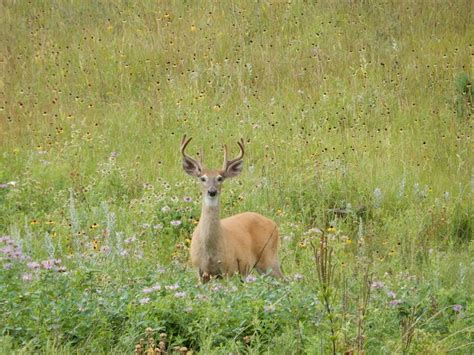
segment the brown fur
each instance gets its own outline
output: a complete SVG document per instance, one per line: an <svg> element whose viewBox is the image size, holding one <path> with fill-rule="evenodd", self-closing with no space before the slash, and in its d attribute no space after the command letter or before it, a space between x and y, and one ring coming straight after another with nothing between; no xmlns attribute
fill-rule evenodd
<svg viewBox="0 0 474 355"><path fill-rule="evenodd" d="M221 220L219 214L220 210L219 201L223 180L240 175L243 167L244 140L237 142L241 150L236 159L227 160L227 147L224 145L224 164L221 170L204 169L202 161L197 161L186 154L185 149L191 139L184 136L182 140L180 149L183 156L183 168L187 174L199 179L202 193L202 207L201 218L193 234L191 245L191 260L194 266L198 268L200 278L204 283L213 277L229 276L238 273L245 276L254 269L262 273L271 272L274 277L283 277L277 254L279 242L279 238L277 225L271 220L257 213L251 212L245 212Z"/></svg>

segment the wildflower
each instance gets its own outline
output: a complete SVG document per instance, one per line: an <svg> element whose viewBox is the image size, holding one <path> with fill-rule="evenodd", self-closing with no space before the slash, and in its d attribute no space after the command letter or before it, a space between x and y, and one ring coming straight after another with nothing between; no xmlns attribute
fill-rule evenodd
<svg viewBox="0 0 474 355"><path fill-rule="evenodd" d="M167 206L162 207L161 210L162 213L167 213L171 210L169 206L165 205Z"/></svg>
<svg viewBox="0 0 474 355"><path fill-rule="evenodd" d="M183 310L187 313L191 313L193 309L190 305L189 307L187 307Z"/></svg>
<svg viewBox="0 0 474 355"><path fill-rule="evenodd" d="M375 208L379 208L382 202L383 194L381 189L377 187L374 191L373 193L374 199L374 206Z"/></svg>
<svg viewBox="0 0 474 355"><path fill-rule="evenodd" d="M144 288L142 292L145 294L148 294L153 292L154 291L150 288Z"/></svg>
<svg viewBox="0 0 474 355"><path fill-rule="evenodd" d="M248 275L245 279L245 282L249 283L254 282L258 279L256 277L252 275Z"/></svg>
<svg viewBox="0 0 474 355"><path fill-rule="evenodd" d="M458 304L454 304L456 305L453 305L452 309L457 313L461 312L462 308L463 308L462 305Z"/></svg>
<svg viewBox="0 0 474 355"><path fill-rule="evenodd" d="M100 248L100 252L106 254L110 253L111 249L109 246L103 246Z"/></svg>
<svg viewBox="0 0 474 355"><path fill-rule="evenodd" d="M9 270L12 269L13 265L12 263L5 263L3 266L3 267L5 270Z"/></svg>
<svg viewBox="0 0 474 355"><path fill-rule="evenodd" d="M44 269L49 270L53 268L54 264L55 263L51 260L45 260L41 262L41 266L42 265Z"/></svg>
<svg viewBox="0 0 474 355"><path fill-rule="evenodd" d="M379 289L384 287L384 283L380 281L373 281L371 285L371 288L375 289Z"/></svg>
<svg viewBox="0 0 474 355"><path fill-rule="evenodd" d="M183 201L186 202L192 202L192 198L188 196L184 196L186 197L183 197Z"/></svg>
<svg viewBox="0 0 474 355"><path fill-rule="evenodd" d="M21 278L24 281L29 281L33 280L33 275L29 273L24 273Z"/></svg>
<svg viewBox="0 0 474 355"><path fill-rule="evenodd" d="M174 294L176 298L184 298L186 296L186 292L182 291L181 292L177 292Z"/></svg>
<svg viewBox="0 0 474 355"><path fill-rule="evenodd" d="M27 266L29 269L36 270L40 268L40 264L37 262L33 262L35 261L27 263Z"/></svg>
<svg viewBox="0 0 474 355"><path fill-rule="evenodd" d="M336 230L336 228L332 226L328 227L326 230L327 232L334 233Z"/></svg>
<svg viewBox="0 0 474 355"><path fill-rule="evenodd" d="M402 301L398 299L394 299L390 301L390 305L393 306L398 306L401 302Z"/></svg>
<svg viewBox="0 0 474 355"><path fill-rule="evenodd" d="M138 239L134 236L131 237L124 240L125 245L126 244L129 244L137 240Z"/></svg>
<svg viewBox="0 0 474 355"><path fill-rule="evenodd" d="M393 299L397 298L396 297L396 293L392 291L388 291L387 294L387 296Z"/></svg>
<svg viewBox="0 0 474 355"><path fill-rule="evenodd" d="M119 253L120 256L124 257L128 255L128 251L124 249L125 250L121 250Z"/></svg>
<svg viewBox="0 0 474 355"><path fill-rule="evenodd" d="M168 290L175 290L179 288L179 285L178 284L175 284L166 286L164 287Z"/></svg>
<svg viewBox="0 0 474 355"><path fill-rule="evenodd" d="M304 276L300 274L295 274L293 277L295 281L300 281L304 279Z"/></svg>
<svg viewBox="0 0 474 355"><path fill-rule="evenodd" d="M3 184L0 184L0 189L4 189L9 188L9 185L5 183L1 183Z"/></svg>
<svg viewBox="0 0 474 355"><path fill-rule="evenodd" d="M163 228L163 224L159 223L160 224L153 225L153 229L156 230L161 230Z"/></svg>
<svg viewBox="0 0 474 355"><path fill-rule="evenodd" d="M57 268L57 271L60 272L66 272L67 270L68 269L64 266L61 266Z"/></svg>
<svg viewBox="0 0 474 355"><path fill-rule="evenodd" d="M322 233L321 229L317 228L312 228L308 230L307 233L310 234L322 234Z"/></svg>
<svg viewBox="0 0 474 355"><path fill-rule="evenodd" d="M180 220L172 220L170 223L172 226L177 227L181 225L182 223L182 221Z"/></svg>
<svg viewBox="0 0 474 355"><path fill-rule="evenodd" d="M140 304L143 305L149 302L150 300L150 298L148 297L143 297L145 298L141 298L139 301Z"/></svg>
<svg viewBox="0 0 474 355"><path fill-rule="evenodd" d="M274 305L265 305L264 308L264 313L273 313L275 310L276 309Z"/></svg>

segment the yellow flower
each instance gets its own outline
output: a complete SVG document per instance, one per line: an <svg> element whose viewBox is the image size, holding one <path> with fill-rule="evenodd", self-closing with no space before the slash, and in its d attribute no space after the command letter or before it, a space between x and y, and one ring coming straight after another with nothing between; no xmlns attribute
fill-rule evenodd
<svg viewBox="0 0 474 355"><path fill-rule="evenodd" d="M346 242L346 244L350 245L351 243L352 245L352 240L351 239L347 239Z"/></svg>
<svg viewBox="0 0 474 355"><path fill-rule="evenodd" d="M40 223L38 220L34 219L29 223L32 225L36 225Z"/></svg>
<svg viewBox="0 0 474 355"><path fill-rule="evenodd" d="M100 226L96 223L92 223L94 224L90 225L90 229L95 229L99 227Z"/></svg>
<svg viewBox="0 0 474 355"><path fill-rule="evenodd" d="M336 228L332 226L328 228L327 227L327 232L335 232L336 230Z"/></svg>
<svg viewBox="0 0 474 355"><path fill-rule="evenodd" d="M194 24L190 26L192 27L190 28L191 32L196 32L196 27Z"/></svg>
<svg viewBox="0 0 474 355"><path fill-rule="evenodd" d="M95 251L98 251L99 249L99 244L98 240L94 239L92 243L93 247L94 252Z"/></svg>

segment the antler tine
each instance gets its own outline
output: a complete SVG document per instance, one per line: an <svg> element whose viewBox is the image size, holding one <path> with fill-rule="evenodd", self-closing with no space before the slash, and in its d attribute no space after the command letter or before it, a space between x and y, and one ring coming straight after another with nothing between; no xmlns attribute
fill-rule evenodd
<svg viewBox="0 0 474 355"><path fill-rule="evenodd" d="M191 158L187 153L186 155L185 150L187 146L192 139L192 137L188 137L190 138L186 139L186 135L185 134L182 139L180 150L184 158L186 158L194 162L201 167L202 167L202 156L201 154L200 160L198 160ZM202 153L202 150L201 151Z"/></svg>
<svg viewBox="0 0 474 355"><path fill-rule="evenodd" d="M239 154L236 158L229 160L227 160L227 147L228 146L224 145L224 170L231 164L237 161L242 159L244 155L244 141L242 137L239 142L238 140L237 143L240 149L240 153Z"/></svg>
<svg viewBox="0 0 474 355"><path fill-rule="evenodd" d="M192 137L190 137L187 139L186 140L186 135L184 135L181 142L180 150L183 156L187 156L187 154L185 154L185 150L187 146L192 139Z"/></svg>

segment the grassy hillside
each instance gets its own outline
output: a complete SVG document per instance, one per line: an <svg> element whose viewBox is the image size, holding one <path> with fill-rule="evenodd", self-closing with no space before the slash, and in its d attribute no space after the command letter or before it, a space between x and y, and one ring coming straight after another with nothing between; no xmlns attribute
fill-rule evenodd
<svg viewBox="0 0 474 355"><path fill-rule="evenodd" d="M471 2L447 1L333 1L318 3L299 1L183 2L3 1L0 5L0 94L0 348L3 353L139 353L156 346L169 352L234 353L472 353L474 292L473 116L473 30ZM206 165L220 167L224 142L237 151L236 139L246 138L245 173L224 185L221 216L254 210L277 221L282 238L280 255L287 280L283 282L257 275L200 285L188 260L189 237L200 216L200 195L197 186L182 170L178 144L184 133L194 137L189 152L196 155L203 146ZM324 268L333 271L318 278Z"/></svg>

